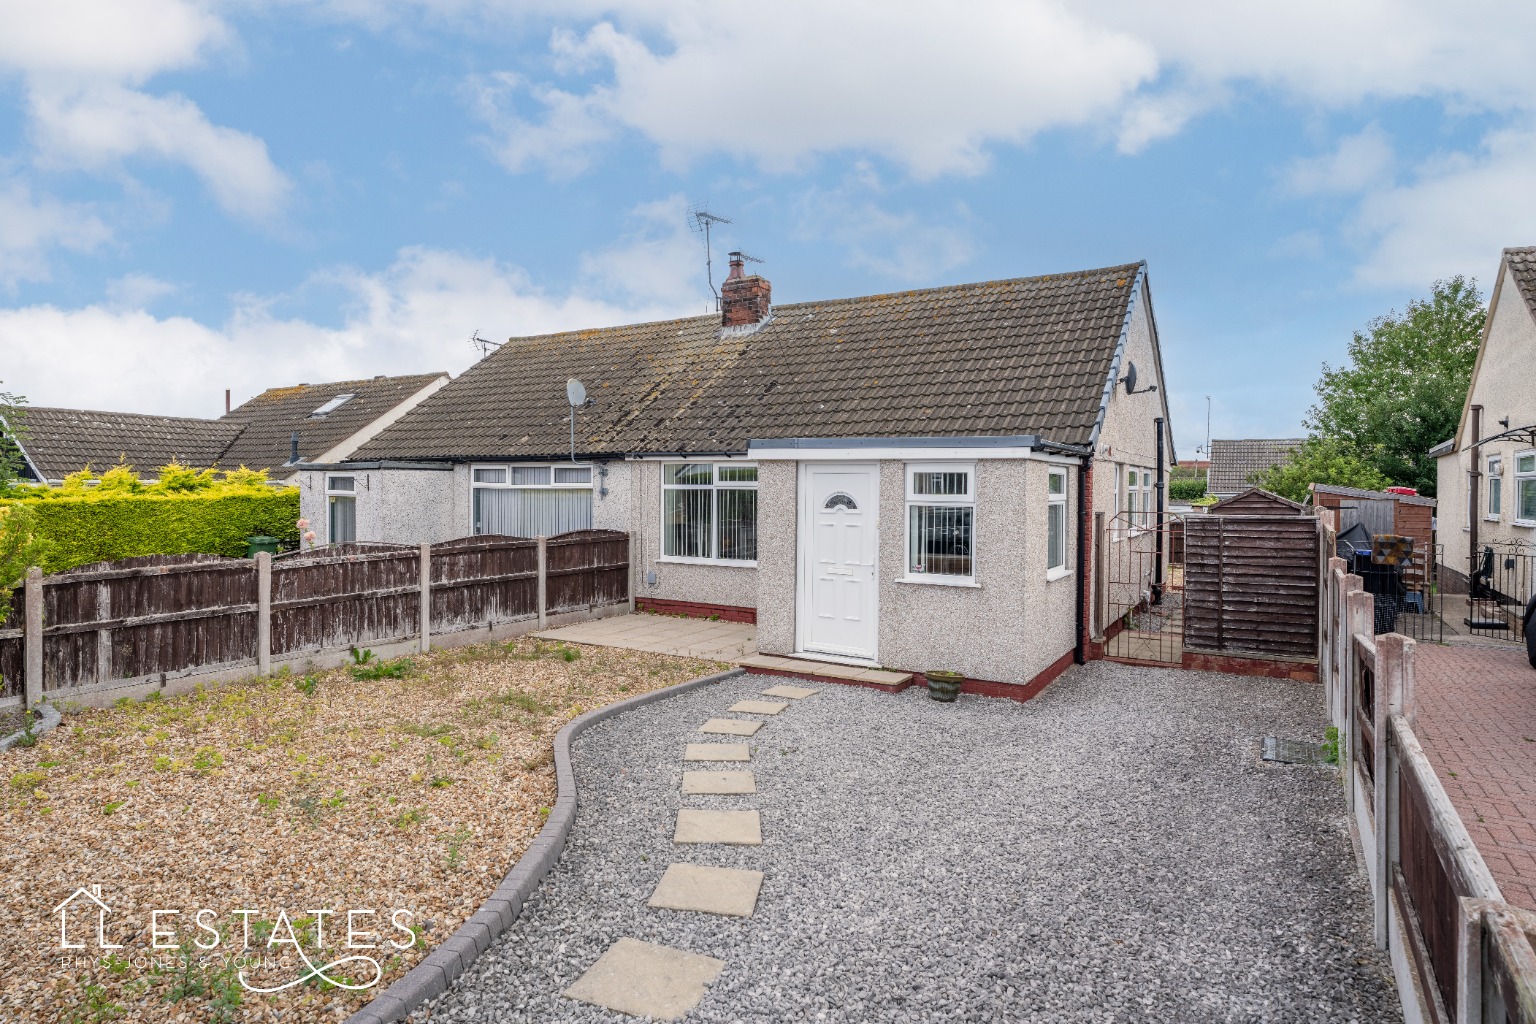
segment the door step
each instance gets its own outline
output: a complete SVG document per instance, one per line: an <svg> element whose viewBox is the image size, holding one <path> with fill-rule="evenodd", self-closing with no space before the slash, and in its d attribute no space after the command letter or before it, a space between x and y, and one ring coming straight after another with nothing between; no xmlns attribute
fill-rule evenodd
<svg viewBox="0 0 1536 1024"><path fill-rule="evenodd" d="M756 675L775 675L823 682L849 684L878 689L890 693L898 693L913 685L914 674L771 655L755 655L737 660L735 664Z"/></svg>

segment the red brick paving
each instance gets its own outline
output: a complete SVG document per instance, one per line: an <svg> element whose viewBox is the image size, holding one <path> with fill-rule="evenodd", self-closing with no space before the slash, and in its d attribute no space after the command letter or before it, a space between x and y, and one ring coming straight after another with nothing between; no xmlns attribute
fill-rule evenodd
<svg viewBox="0 0 1536 1024"><path fill-rule="evenodd" d="M1426 643L1417 645L1415 668L1418 737L1429 759L1507 901L1536 911L1536 671L1529 663L1524 648L1462 645L1446 646Z"/></svg>

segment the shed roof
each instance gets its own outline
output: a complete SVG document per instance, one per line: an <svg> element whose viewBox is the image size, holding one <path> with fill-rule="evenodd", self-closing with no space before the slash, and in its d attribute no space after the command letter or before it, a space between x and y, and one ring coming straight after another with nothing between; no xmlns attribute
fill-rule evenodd
<svg viewBox="0 0 1536 1024"><path fill-rule="evenodd" d="M1051 441L1082 444L1091 437L1143 264L1128 264L1087 271L772 307L771 318L753 331L721 329L718 315L512 339L356 452L359 459L451 459L547 457L568 451L570 440L564 381L582 379L595 403L577 414L576 449L586 455L744 452L753 438L1021 435L1037 434Z"/></svg>
<svg viewBox="0 0 1536 1024"><path fill-rule="evenodd" d="M215 464L224 448L240 433L240 426L211 420L128 413L44 407L25 407L22 412L22 447L30 463L44 480L59 480L88 466L99 473L123 461L147 476L173 461L200 468Z"/></svg>
<svg viewBox="0 0 1536 1024"><path fill-rule="evenodd" d="M1437 505L1436 499L1420 495L1407 495L1391 492L1357 488L1339 485L1319 484L1312 484L1311 488L1313 492L1366 499L1383 499L1392 500L1405 504L1427 505L1432 507Z"/></svg>
<svg viewBox="0 0 1536 1024"><path fill-rule="evenodd" d="M1262 439L1212 440L1208 478L1208 493L1220 495L1236 495L1252 486L1250 478L1287 460L1291 452L1304 443L1304 439Z"/></svg>
<svg viewBox="0 0 1536 1024"><path fill-rule="evenodd" d="M1257 487L1250 487L1240 493L1216 503L1208 508L1208 514L1240 515L1271 515L1306 514L1306 505Z"/></svg>

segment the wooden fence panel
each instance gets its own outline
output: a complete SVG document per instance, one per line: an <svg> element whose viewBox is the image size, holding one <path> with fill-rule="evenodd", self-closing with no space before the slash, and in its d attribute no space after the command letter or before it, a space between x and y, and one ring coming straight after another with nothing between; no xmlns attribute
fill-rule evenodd
<svg viewBox="0 0 1536 1024"><path fill-rule="evenodd" d="M271 654L276 657L301 651L345 647L415 636L420 630L420 566L418 549L404 546L349 546L340 554L325 553L273 560Z"/></svg>
<svg viewBox="0 0 1536 1024"><path fill-rule="evenodd" d="M0 620L0 698L20 698L24 692L25 654L24 613L24 587L18 587L11 591L9 616Z"/></svg>
<svg viewBox="0 0 1536 1024"><path fill-rule="evenodd" d="M1317 650L1319 579L1319 528L1316 520L1306 516L1189 516L1184 522L1184 642L1187 649L1276 657L1315 658Z"/></svg>
<svg viewBox="0 0 1536 1024"><path fill-rule="evenodd" d="M547 612L551 614L588 609L627 601L629 584L629 537L621 531L587 530L564 534L547 540Z"/></svg>
<svg viewBox="0 0 1536 1024"><path fill-rule="evenodd" d="M1398 775L1399 799L1399 843L1400 867L1409 902L1415 915L1413 934L1421 940L1430 961L1431 974L1447 1007L1456 1006L1457 972L1457 944L1460 910L1456 888L1436 848L1427 801L1414 772L1404 771Z"/></svg>
<svg viewBox="0 0 1536 1024"><path fill-rule="evenodd" d="M431 546L431 631L436 633L535 617L538 609L538 549L537 540L497 535L483 535Z"/></svg>

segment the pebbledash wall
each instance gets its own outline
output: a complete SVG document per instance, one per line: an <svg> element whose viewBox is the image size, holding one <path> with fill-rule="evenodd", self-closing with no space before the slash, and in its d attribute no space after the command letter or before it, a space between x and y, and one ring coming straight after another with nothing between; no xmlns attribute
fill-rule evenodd
<svg viewBox="0 0 1536 1024"><path fill-rule="evenodd" d="M452 467L423 464L407 467L385 463L361 463L344 467L316 467L297 474L302 517L308 519L320 545L326 543L328 510L327 477L350 474L355 482L356 533L360 540L406 543L437 543L462 537L469 531L459 528L460 505L467 509L467 500L452 500L447 491L457 492L459 474ZM463 474L467 493L467 473ZM467 510L461 515L467 521Z"/></svg>
<svg viewBox="0 0 1536 1024"><path fill-rule="evenodd" d="M741 617L751 617L758 606L758 569L750 566L707 563L666 558L661 554L662 462L646 460L622 463L628 475L631 500L629 524L612 528L630 530L635 536L636 555L632 557L636 575L633 590L637 602L643 604L648 601L669 602L679 605L699 605L738 610ZM760 478L758 488L759 515L758 536L760 545L763 538L762 505L772 492ZM655 585L647 583L649 572L655 574Z"/></svg>

